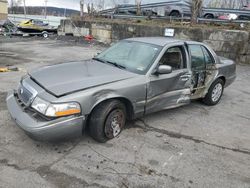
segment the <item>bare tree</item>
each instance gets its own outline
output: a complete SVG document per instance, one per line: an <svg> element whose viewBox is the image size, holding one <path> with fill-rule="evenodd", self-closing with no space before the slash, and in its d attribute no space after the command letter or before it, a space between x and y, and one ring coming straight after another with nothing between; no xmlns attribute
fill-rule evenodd
<svg viewBox="0 0 250 188"><path fill-rule="evenodd" d="M136 10L137 15L141 15L141 1L143 0L135 0L136 7L137 11Z"/></svg>
<svg viewBox="0 0 250 188"><path fill-rule="evenodd" d="M102 10L105 9L105 1L103 0L99 0L97 4L97 8L98 10Z"/></svg>
<svg viewBox="0 0 250 188"><path fill-rule="evenodd" d="M80 13L81 19L83 17L84 7L84 0L81 0L80 3Z"/></svg>
<svg viewBox="0 0 250 188"><path fill-rule="evenodd" d="M202 8L203 0L192 0L192 4L191 11L192 15L191 16L191 24L196 24L198 20L198 16L199 17L202 10Z"/></svg>
<svg viewBox="0 0 250 188"><path fill-rule="evenodd" d="M23 6L25 18L26 18L26 2L27 1L23 0Z"/></svg>

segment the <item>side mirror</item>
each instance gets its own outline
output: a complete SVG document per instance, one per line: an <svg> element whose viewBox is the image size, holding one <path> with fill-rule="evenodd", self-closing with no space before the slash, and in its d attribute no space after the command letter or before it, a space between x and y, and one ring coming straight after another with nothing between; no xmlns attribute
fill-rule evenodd
<svg viewBox="0 0 250 188"><path fill-rule="evenodd" d="M156 73L159 74L168 74L172 73L172 67L167 65L161 65L157 68Z"/></svg>
<svg viewBox="0 0 250 188"><path fill-rule="evenodd" d="M99 55L100 53L101 55L101 52L97 52L94 56L95 57Z"/></svg>

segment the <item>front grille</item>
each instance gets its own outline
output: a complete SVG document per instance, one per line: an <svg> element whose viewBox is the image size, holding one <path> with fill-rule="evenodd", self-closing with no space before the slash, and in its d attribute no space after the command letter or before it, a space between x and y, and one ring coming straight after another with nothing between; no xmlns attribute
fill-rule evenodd
<svg viewBox="0 0 250 188"><path fill-rule="evenodd" d="M25 112L30 115L30 116L36 120L41 121L49 121L54 119L55 118L50 118L43 115L38 112L31 107L30 106L26 106L26 105L19 97L18 93L16 93L18 92L14 93L14 95L18 104L23 110Z"/></svg>
<svg viewBox="0 0 250 188"><path fill-rule="evenodd" d="M27 106L31 103L31 101L33 98L33 94L28 90L21 84L20 85L17 92L18 94L19 99Z"/></svg>

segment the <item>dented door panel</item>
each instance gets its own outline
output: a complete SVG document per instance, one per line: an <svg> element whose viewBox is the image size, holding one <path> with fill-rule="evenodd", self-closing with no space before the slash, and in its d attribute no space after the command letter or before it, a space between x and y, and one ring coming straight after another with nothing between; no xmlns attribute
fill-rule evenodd
<svg viewBox="0 0 250 188"><path fill-rule="evenodd" d="M155 112L160 110L162 109L166 109L179 106L190 103L190 80L189 78L190 74L187 68L183 70L176 70L170 74L155 76L157 75L153 75L150 77L150 81L147 86L147 104L146 109L147 113Z"/></svg>

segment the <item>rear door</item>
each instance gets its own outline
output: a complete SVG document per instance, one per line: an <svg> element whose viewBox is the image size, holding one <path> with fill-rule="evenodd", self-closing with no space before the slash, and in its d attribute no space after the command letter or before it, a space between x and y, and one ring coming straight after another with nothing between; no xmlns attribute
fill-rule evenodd
<svg viewBox="0 0 250 188"><path fill-rule="evenodd" d="M191 79L191 73L187 67L188 55L187 51L183 43L181 43L177 45L176 44L168 47L160 59L157 66L162 65L167 65L171 66L173 70L172 73L159 75L154 74L150 75L150 80L147 87L147 96L146 113L150 113L162 110L179 106L186 104L190 102L190 97L191 91L190 93Z"/></svg>
<svg viewBox="0 0 250 188"><path fill-rule="evenodd" d="M192 98L198 98L203 97L204 92L211 83L212 83L216 73L215 60L210 52L205 46L198 44L189 44L188 47L191 61L192 81L192 94L193 94Z"/></svg>

